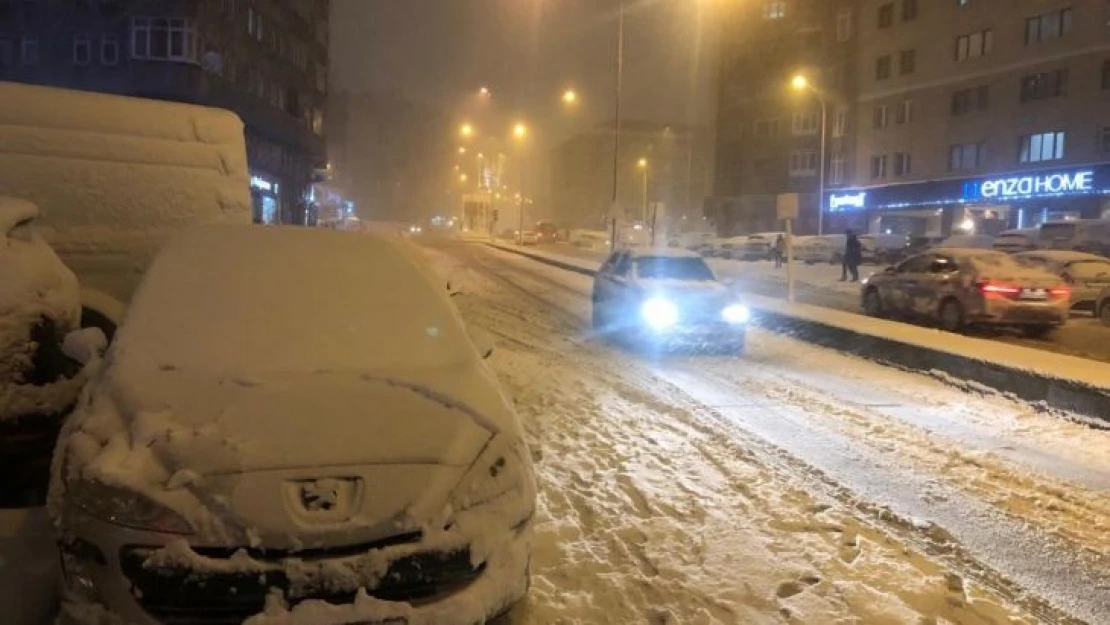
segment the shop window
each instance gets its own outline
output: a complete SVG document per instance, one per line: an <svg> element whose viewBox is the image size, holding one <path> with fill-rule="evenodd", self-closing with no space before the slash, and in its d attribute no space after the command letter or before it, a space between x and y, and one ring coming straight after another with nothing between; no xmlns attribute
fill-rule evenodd
<svg viewBox="0 0 1110 625"><path fill-rule="evenodd" d="M837 37L837 41L841 43L846 42L851 39L853 26L852 20L853 16L851 7L840 8L837 14L836 29Z"/></svg>
<svg viewBox="0 0 1110 625"><path fill-rule="evenodd" d="M1064 159L1066 132L1046 132L1019 136L1019 163L1033 163Z"/></svg>
<svg viewBox="0 0 1110 625"><path fill-rule="evenodd" d="M892 61L890 55L884 55L876 58L875 69L875 80L885 80L890 78Z"/></svg>
<svg viewBox="0 0 1110 625"><path fill-rule="evenodd" d="M1065 36L1072 28L1072 10L1071 7L1057 10L1026 19L1025 44L1029 45Z"/></svg>
<svg viewBox="0 0 1110 625"><path fill-rule="evenodd" d="M876 155L871 157L871 178L876 179L885 178L887 175L887 169L888 159L887 155Z"/></svg>
<svg viewBox="0 0 1110 625"><path fill-rule="evenodd" d="M1024 76L1021 81L1020 99L1022 103L1062 96L1066 95L1068 76L1068 69L1062 69L1049 72L1042 72Z"/></svg>
<svg viewBox="0 0 1110 625"><path fill-rule="evenodd" d="M899 103L896 115L896 124L905 124L912 123L913 117L913 101L908 99Z"/></svg>
<svg viewBox="0 0 1110 625"><path fill-rule="evenodd" d="M92 60L92 45L89 36L77 36L73 39L72 52L72 56L73 64L79 66L86 66L90 64Z"/></svg>
<svg viewBox="0 0 1110 625"><path fill-rule="evenodd" d="M948 171L953 172L975 170L985 164L986 152L986 142L973 143L960 145L954 145L950 147L950 153Z"/></svg>
<svg viewBox="0 0 1110 625"><path fill-rule="evenodd" d="M818 156L816 152L811 150L793 151L790 160L789 172L791 176L800 177L806 177L816 175L818 167Z"/></svg>
<svg viewBox="0 0 1110 625"><path fill-rule="evenodd" d="M119 45L116 35L106 35L101 38L100 47L100 61L102 65L111 66L117 65L119 60Z"/></svg>
<svg viewBox="0 0 1110 625"><path fill-rule="evenodd" d="M991 52L993 45L993 32L991 28L965 35L962 35L956 38L955 53L955 58L957 62L963 61L987 55Z"/></svg>
<svg viewBox="0 0 1110 625"><path fill-rule="evenodd" d="M793 115L792 132L795 135L812 135L818 132L819 119L817 114L812 112L807 112Z"/></svg>
<svg viewBox="0 0 1110 625"><path fill-rule="evenodd" d="M842 137L847 134L848 122L848 110L840 109L835 112L833 117L832 132L832 137Z"/></svg>
<svg viewBox="0 0 1110 625"><path fill-rule="evenodd" d="M877 18L877 27L880 29L890 28L893 24L894 8L894 3L888 3L878 7Z"/></svg>
<svg viewBox="0 0 1110 625"><path fill-rule="evenodd" d="M911 154L899 152L894 154L893 165L893 172L895 176L903 176L911 173Z"/></svg>
<svg viewBox="0 0 1110 625"><path fill-rule="evenodd" d="M889 107L886 105L879 105L874 108L873 115L873 128L878 129L887 128L889 121Z"/></svg>
<svg viewBox="0 0 1110 625"><path fill-rule="evenodd" d="M913 74L916 70L916 50L904 50L900 52L899 63L899 74L902 75Z"/></svg>
<svg viewBox="0 0 1110 625"><path fill-rule="evenodd" d="M902 20L906 22L917 20L918 12L918 0L902 0Z"/></svg>

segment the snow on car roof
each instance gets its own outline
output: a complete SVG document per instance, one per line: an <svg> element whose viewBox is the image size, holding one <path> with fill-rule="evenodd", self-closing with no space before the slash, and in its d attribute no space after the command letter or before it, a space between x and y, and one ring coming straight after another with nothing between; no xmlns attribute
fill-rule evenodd
<svg viewBox="0 0 1110 625"><path fill-rule="evenodd" d="M1030 250L1032 251L1022 252L1014 255L1020 258L1035 256L1044 258L1050 261L1061 263L1083 261L1095 261L1110 262L1110 259L1098 255L1067 250Z"/></svg>
<svg viewBox="0 0 1110 625"><path fill-rule="evenodd" d="M139 368L159 367L243 374L328 370L358 372L454 366L474 357L473 348L442 284L415 247L398 239L362 233L285 227L239 226L208 226L192 230L169 243L157 257L134 298L117 339L118 357Z"/></svg>
<svg viewBox="0 0 1110 625"><path fill-rule="evenodd" d="M700 254L696 252L679 248L650 248L646 249L635 249L630 252L633 259L658 257L663 258L703 258Z"/></svg>

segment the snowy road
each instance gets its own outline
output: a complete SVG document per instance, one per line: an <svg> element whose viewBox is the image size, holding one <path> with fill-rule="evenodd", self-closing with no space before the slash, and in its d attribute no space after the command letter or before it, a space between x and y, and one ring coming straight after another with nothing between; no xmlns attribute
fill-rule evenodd
<svg viewBox="0 0 1110 625"><path fill-rule="evenodd" d="M516 623L889 623L1110 622L1110 436L996 397L965 393L939 381L890 369L753 329L749 354L741 359L687 356L649 362L589 337L589 279L476 245L451 244L430 250L440 269L466 293L456 300L470 322L488 329L500 339L493 362L516 401L535 451L542 489L533 592Z"/></svg>

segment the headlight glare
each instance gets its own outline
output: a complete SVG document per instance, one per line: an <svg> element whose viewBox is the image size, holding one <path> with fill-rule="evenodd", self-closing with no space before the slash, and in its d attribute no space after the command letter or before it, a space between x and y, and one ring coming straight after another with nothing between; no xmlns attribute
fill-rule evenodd
<svg viewBox="0 0 1110 625"><path fill-rule="evenodd" d="M656 330L663 330L669 328L678 322L679 316L677 307L667 299L656 297L645 301L641 308L641 314L645 322L652 328Z"/></svg>
<svg viewBox="0 0 1110 625"><path fill-rule="evenodd" d="M738 304L733 304L724 308L722 312L722 316L725 321L732 324L741 324L749 322L751 318L750 310L745 306Z"/></svg>
<svg viewBox="0 0 1110 625"><path fill-rule="evenodd" d="M71 485L67 494L68 501L90 515L100 520L121 526L141 530L184 535L193 534L193 530L184 517L162 504L130 489L123 487L108 485L98 481L78 481Z"/></svg>

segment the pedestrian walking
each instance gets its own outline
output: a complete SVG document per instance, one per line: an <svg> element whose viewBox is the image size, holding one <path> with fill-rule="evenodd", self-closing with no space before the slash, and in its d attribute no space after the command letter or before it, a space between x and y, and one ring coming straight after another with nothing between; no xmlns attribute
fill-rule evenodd
<svg viewBox="0 0 1110 625"><path fill-rule="evenodd" d="M843 257L842 274L840 281L847 281L850 273L851 278L851 282L858 282L859 278L859 266L862 262L862 244L853 230L850 229L846 231L846 245Z"/></svg>
<svg viewBox="0 0 1110 625"><path fill-rule="evenodd" d="M785 255L785 240L784 235L779 234L776 239L773 248L773 254L776 268L782 268Z"/></svg>

